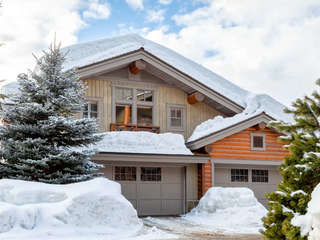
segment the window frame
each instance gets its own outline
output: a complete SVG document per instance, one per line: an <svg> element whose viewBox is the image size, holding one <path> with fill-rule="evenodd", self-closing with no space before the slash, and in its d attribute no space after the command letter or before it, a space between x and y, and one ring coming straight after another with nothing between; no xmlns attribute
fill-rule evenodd
<svg viewBox="0 0 320 240"><path fill-rule="evenodd" d="M138 170L137 172L138 168L135 166L114 166L114 179L115 181L119 181L126 182L124 181L131 182L137 182L138 180ZM120 180L115 179L117 178L117 173L116 168L134 168L135 170L135 178L134 180L130 180L124 179L126 180L121 180L121 170L120 173ZM126 176L129 175L125 173L122 175ZM130 173L132 174L131 171Z"/></svg>
<svg viewBox="0 0 320 240"><path fill-rule="evenodd" d="M167 131L180 131L182 132L186 130L186 106L182 104L167 104ZM171 126L171 109L174 108L180 108L182 111L182 126L180 127Z"/></svg>
<svg viewBox="0 0 320 240"><path fill-rule="evenodd" d="M230 182L235 183L247 183L251 182L248 180L250 179L249 176L249 169L247 168L230 168ZM238 174L238 175L232 175L232 170L245 170L247 171L247 175L242 175ZM233 182L233 176L235 177L237 176L241 177L242 176L247 176L247 181L237 181L236 178Z"/></svg>
<svg viewBox="0 0 320 240"><path fill-rule="evenodd" d="M102 127L102 123L101 125L102 119L102 110L103 112L102 100L101 98L87 97L86 97L84 101L84 105L88 103L91 103L96 102L97 104L97 117L96 121L99 129L103 128ZM80 116L82 118L84 118L84 111L81 111Z"/></svg>
<svg viewBox="0 0 320 240"><path fill-rule="evenodd" d="M155 105L156 99L155 101L156 95L156 90L153 88L149 88L134 86L129 86L113 85L112 88L112 122L116 124L116 106L117 104L122 105L131 105L132 108L131 113L131 124L137 124L137 114L138 106L151 106L152 108L152 126L155 126L156 120L156 103ZM128 100L117 100L116 97L116 88L122 88L131 89L132 91L133 97L132 101ZM137 90L152 91L152 101L138 101L137 98Z"/></svg>
<svg viewBox="0 0 320 240"><path fill-rule="evenodd" d="M143 182L161 182L162 180L162 168L160 167L151 167L147 166L149 167L140 167L140 181ZM159 175L158 173L152 174L154 173L148 174L145 173L145 175L152 176L150 177L154 177L157 179L155 180L148 180L150 179L145 180L143 177L143 173L142 169L159 169ZM159 176L159 180L158 178Z"/></svg>
<svg viewBox="0 0 320 240"><path fill-rule="evenodd" d="M250 141L251 145L251 150L256 151L265 151L266 149L266 135L263 133L251 133ZM262 148L258 147L254 147L254 137L262 137L263 139L263 146Z"/></svg>
<svg viewBox="0 0 320 240"><path fill-rule="evenodd" d="M262 169L252 168L251 171L251 182L254 183L262 183L269 184L269 169ZM266 171L267 174L265 175L258 175L254 176L253 171L254 172L255 171ZM265 180L265 179L268 181L253 181L253 179L254 177L259 177Z"/></svg>

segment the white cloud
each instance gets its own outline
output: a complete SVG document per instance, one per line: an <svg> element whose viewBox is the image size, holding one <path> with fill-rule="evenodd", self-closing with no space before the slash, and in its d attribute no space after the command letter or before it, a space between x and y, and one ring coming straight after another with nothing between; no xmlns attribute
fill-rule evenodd
<svg viewBox="0 0 320 240"><path fill-rule="evenodd" d="M174 21L182 28L178 33L168 32L166 27L147 32L146 37L165 45L202 64L235 83L251 91L269 94L286 104L305 94L310 94L315 87L314 81L320 77L320 69L318 65L320 57L320 4L318 0L301 1L297 0L285 0L253 1L249 0L233 1L216 0L208 2L207 6L199 8L189 13L173 16Z"/></svg>
<svg viewBox="0 0 320 240"><path fill-rule="evenodd" d="M143 0L126 0L127 4L133 9L136 10L143 10L144 8Z"/></svg>
<svg viewBox="0 0 320 240"><path fill-rule="evenodd" d="M87 18L100 19L107 19L110 15L111 13L110 6L107 2L101 3L100 4L99 0L90 0L89 3L88 10L85 10L83 13L83 17Z"/></svg>
<svg viewBox="0 0 320 240"><path fill-rule="evenodd" d="M148 10L147 13L147 17L146 15L147 21L152 22L162 22L164 19L165 10Z"/></svg>
<svg viewBox="0 0 320 240"><path fill-rule="evenodd" d="M164 5L168 5L171 4L172 0L158 0L159 3Z"/></svg>
<svg viewBox="0 0 320 240"><path fill-rule="evenodd" d="M30 0L26 1L14 0L4 0L2 8L0 8L0 43L5 43L0 48L0 79L4 79L8 81L15 81L18 73L25 72L28 68L33 69L35 62L32 53L40 55L42 50L47 49L53 38L55 32L58 40L56 41L61 41L63 46L72 44L77 42L77 34L79 30L87 26L85 21L81 17L80 10L84 9L84 16L92 18L107 18L110 14L110 8L107 9L107 3L101 3L96 0L90 0L89 2L85 0L40 0Z"/></svg>

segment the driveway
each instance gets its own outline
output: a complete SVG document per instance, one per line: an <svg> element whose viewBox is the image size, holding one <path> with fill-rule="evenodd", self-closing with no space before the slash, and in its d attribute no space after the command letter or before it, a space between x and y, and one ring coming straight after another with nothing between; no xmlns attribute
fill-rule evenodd
<svg viewBox="0 0 320 240"><path fill-rule="evenodd" d="M153 239L165 239L196 240L238 240L242 239L247 240L263 240L264 238L259 234L254 234L236 233L232 232L232 229L228 230L212 230L208 227L194 224L186 221L179 217L155 217L153 218L150 217L142 219L146 228L156 228L164 234L158 238Z"/></svg>

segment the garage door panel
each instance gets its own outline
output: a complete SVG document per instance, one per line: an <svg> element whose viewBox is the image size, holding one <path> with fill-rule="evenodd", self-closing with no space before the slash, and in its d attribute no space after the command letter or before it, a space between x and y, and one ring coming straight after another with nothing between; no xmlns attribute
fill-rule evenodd
<svg viewBox="0 0 320 240"><path fill-rule="evenodd" d="M149 183L151 184L145 183L147 184L142 183L137 185L137 189L138 189L137 193L140 199L161 199L161 185L159 184L155 184Z"/></svg>
<svg viewBox="0 0 320 240"><path fill-rule="evenodd" d="M180 183L181 185L182 173L182 168L173 167L170 167L166 168L162 168L162 183Z"/></svg>
<svg viewBox="0 0 320 240"><path fill-rule="evenodd" d="M124 196L128 199L136 199L137 197L137 184L127 183L122 182L121 185L121 191Z"/></svg>
<svg viewBox="0 0 320 240"><path fill-rule="evenodd" d="M161 184L161 199L181 199L182 197L182 189L181 184Z"/></svg>
<svg viewBox="0 0 320 240"><path fill-rule="evenodd" d="M181 204L181 200L162 200L162 208L161 213L164 215L177 215L181 214L182 207Z"/></svg>
<svg viewBox="0 0 320 240"><path fill-rule="evenodd" d="M145 216L148 215L161 215L161 200L157 199L159 200L139 200L138 205L138 214L141 215Z"/></svg>

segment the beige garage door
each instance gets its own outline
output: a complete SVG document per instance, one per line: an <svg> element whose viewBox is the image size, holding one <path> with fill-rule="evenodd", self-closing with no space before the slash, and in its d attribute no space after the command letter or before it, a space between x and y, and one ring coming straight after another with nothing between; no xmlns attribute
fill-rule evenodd
<svg viewBox="0 0 320 240"><path fill-rule="evenodd" d="M232 187L247 187L253 190L256 197L263 205L267 206L267 201L265 197L265 193L276 191L278 182L281 180L281 176L276 166L263 166L259 165L255 166L251 165L232 165L232 166L224 164L215 164L215 168L214 181L215 186Z"/></svg>
<svg viewBox="0 0 320 240"><path fill-rule="evenodd" d="M155 166L133 165L113 165L105 168L104 171L106 177L110 178L120 183L122 188L122 193L133 205L137 210L139 216L174 215L184 214L184 167L163 167Z"/></svg>

